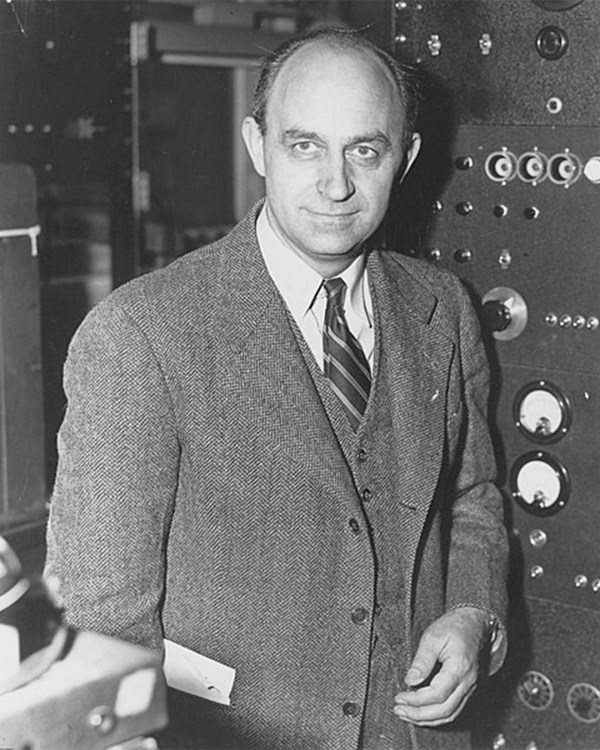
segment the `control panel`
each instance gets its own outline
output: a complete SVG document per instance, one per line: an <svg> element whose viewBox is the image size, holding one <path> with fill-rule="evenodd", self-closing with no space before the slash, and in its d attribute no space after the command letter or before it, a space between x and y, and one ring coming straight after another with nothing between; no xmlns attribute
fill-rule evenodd
<svg viewBox="0 0 600 750"><path fill-rule="evenodd" d="M598 427L600 417L600 101L596 92L600 68L600 14L593 0L396 0L394 46L397 56L418 66L425 84L426 101L422 119L423 151L401 189L397 220L402 251L457 273L471 292L480 317L492 368L491 422L512 545L512 646L502 688L512 695L507 709L504 695L500 700L493 748L600 748L600 544L600 472Z"/></svg>

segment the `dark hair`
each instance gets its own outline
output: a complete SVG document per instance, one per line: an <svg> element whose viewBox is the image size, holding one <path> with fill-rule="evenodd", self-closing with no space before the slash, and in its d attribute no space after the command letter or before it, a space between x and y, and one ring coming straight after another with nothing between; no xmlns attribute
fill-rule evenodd
<svg viewBox="0 0 600 750"><path fill-rule="evenodd" d="M346 48L371 51L382 63L391 75L396 85L404 115L404 126L402 136L402 144L405 149L409 146L414 132L418 112L419 90L416 73L410 66L397 60L390 54L373 43L357 31L337 28L323 28L289 39L265 57L262 63L259 79L254 94L253 109L252 113L263 135L266 131L266 113L269 97L276 78L286 62L300 49L309 43L321 40L339 48Z"/></svg>

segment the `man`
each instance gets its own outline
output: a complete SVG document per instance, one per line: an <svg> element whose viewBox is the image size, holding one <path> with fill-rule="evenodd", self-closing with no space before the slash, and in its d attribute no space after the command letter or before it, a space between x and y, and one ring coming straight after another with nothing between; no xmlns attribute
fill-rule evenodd
<svg viewBox="0 0 600 750"><path fill-rule="evenodd" d="M254 208L230 235L120 289L90 313L72 343L64 377L69 409L59 435L60 461L48 533L48 570L59 578L69 620L74 626L97 630L159 649L167 639L237 669L229 707L178 694L172 704L170 741L175 747L282 748L465 748L466 737L439 729L460 714L491 651L491 671L499 668L504 652L506 541L486 421L487 369L475 318L458 280L423 263L381 250L375 240L395 180L401 178L417 156L421 140L414 132L414 95L408 73L355 33L328 30L287 44L267 59L257 91L254 115L243 123L243 136L256 169L266 178L266 202Z"/></svg>

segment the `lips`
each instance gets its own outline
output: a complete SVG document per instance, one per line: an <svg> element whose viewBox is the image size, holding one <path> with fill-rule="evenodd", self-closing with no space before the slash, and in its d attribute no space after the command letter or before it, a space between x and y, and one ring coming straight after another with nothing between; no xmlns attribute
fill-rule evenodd
<svg viewBox="0 0 600 750"><path fill-rule="evenodd" d="M308 212L318 217L328 219L340 219L349 218L356 215L358 212L356 211L335 213L329 212L324 212L318 211L308 210Z"/></svg>

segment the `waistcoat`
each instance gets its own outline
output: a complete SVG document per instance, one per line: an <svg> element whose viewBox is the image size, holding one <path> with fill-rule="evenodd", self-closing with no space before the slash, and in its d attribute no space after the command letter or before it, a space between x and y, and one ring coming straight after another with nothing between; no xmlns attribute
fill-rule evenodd
<svg viewBox="0 0 600 750"><path fill-rule="evenodd" d="M367 534L370 538L375 586L371 608L358 607L351 613L355 627L370 628L369 678L365 699L360 707L361 721L361 740L358 746L367 750L417 750L413 728L396 717L392 712L394 695L401 689L402 679L410 661L410 608L407 596L407 572L394 568L394 558L385 547L390 545L381 532L387 516L401 501L394 492L395 457L392 450L394 438L391 411L388 407L390 374L380 352L379 339L376 333L371 390L367 407L358 431L354 432L337 398L290 315L293 330L352 476L360 510L348 521L355 534Z"/></svg>

